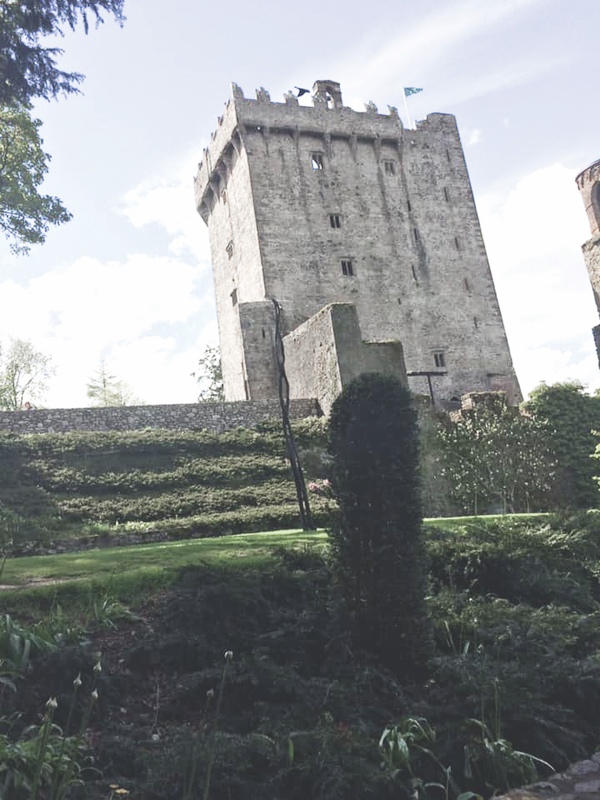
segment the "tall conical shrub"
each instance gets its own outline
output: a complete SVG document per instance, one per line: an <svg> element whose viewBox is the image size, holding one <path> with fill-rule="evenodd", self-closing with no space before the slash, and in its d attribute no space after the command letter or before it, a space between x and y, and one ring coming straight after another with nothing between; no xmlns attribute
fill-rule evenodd
<svg viewBox="0 0 600 800"><path fill-rule="evenodd" d="M332 484L340 505L339 519L331 534L333 558L346 606L352 621L352 633L356 644L374 651L399 677L410 680L424 677L431 644L430 627L425 605L425 560L422 531L417 419L409 391L393 376L367 372L348 385L334 403L330 419L330 450L333 457Z"/></svg>

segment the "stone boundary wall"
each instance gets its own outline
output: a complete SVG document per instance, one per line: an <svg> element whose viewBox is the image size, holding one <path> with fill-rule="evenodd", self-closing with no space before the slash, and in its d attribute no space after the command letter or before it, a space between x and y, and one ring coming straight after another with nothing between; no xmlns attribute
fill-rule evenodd
<svg viewBox="0 0 600 800"><path fill-rule="evenodd" d="M250 428L267 419L280 419L280 408L278 400L264 400L214 403L204 403L64 409L34 409L16 412L10 411L0 412L0 433L34 434L39 433L66 433L76 431L94 431L99 432L143 430L148 428L174 430L205 430L220 432L240 427ZM290 413L292 418L298 419L322 414L317 401L313 399L297 399L290 402Z"/></svg>

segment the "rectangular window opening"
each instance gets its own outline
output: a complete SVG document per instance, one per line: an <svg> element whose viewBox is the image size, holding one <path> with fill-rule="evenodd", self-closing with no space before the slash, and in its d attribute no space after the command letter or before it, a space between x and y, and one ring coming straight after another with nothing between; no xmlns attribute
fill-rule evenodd
<svg viewBox="0 0 600 800"><path fill-rule="evenodd" d="M459 238L460 237L454 237L454 245L456 250L459 251L462 249L461 242Z"/></svg>
<svg viewBox="0 0 600 800"><path fill-rule="evenodd" d="M413 230L414 241L418 244L420 240L419 232L417 228L415 227Z"/></svg>
<svg viewBox="0 0 600 800"><path fill-rule="evenodd" d="M331 214L329 215L330 227L336 229L342 228L341 227L341 219L339 214Z"/></svg>
<svg viewBox="0 0 600 800"><path fill-rule="evenodd" d="M236 306L238 302L238 296L237 289L235 289L231 292L231 296L232 306Z"/></svg>
<svg viewBox="0 0 600 800"><path fill-rule="evenodd" d="M450 202L450 196L447 187L444 187L443 190L444 197L446 201L446 202Z"/></svg>
<svg viewBox="0 0 600 800"><path fill-rule="evenodd" d="M348 276L353 276L354 274L353 264L351 260L347 259L341 259L341 266L343 275Z"/></svg>
<svg viewBox="0 0 600 800"><path fill-rule="evenodd" d="M446 364L445 359L445 355L443 351L439 351L434 353L434 363L436 368L445 368Z"/></svg>
<svg viewBox="0 0 600 800"><path fill-rule="evenodd" d="M318 171L324 169L324 163L323 154L318 152L312 152L311 155L311 165L313 169Z"/></svg>
<svg viewBox="0 0 600 800"><path fill-rule="evenodd" d="M226 249L226 250L229 260L233 257L234 248L233 241L231 241L227 244Z"/></svg>
<svg viewBox="0 0 600 800"><path fill-rule="evenodd" d="M411 205L410 200L407 200L407 209L410 213L412 209Z"/></svg>
<svg viewBox="0 0 600 800"><path fill-rule="evenodd" d="M385 160L384 163L384 171L386 175L391 176L396 175L396 166L394 160Z"/></svg>

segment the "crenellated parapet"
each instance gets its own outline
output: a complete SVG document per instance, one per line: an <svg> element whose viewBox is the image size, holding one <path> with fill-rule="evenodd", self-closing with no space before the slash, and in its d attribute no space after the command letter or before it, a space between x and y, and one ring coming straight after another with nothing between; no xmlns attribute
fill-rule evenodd
<svg viewBox="0 0 600 800"><path fill-rule="evenodd" d="M293 92L287 92L282 102L272 101L269 92L263 87L256 90L256 98L246 98L242 89L233 82L230 98L199 164L195 182L196 207L205 222L224 188L232 165L239 155L247 132L258 132L266 139L272 134L288 134L292 137L306 135L321 138L324 148L333 140L371 141L377 146L390 142L398 148L402 147L405 136L410 136L410 147L416 147L425 143L429 134L442 128L447 128L457 136L456 120L452 114L429 114L426 120L418 122L416 130L405 130L396 106L388 106L388 114L380 113L373 102L369 101L362 112L343 105L340 83L328 80L315 81L311 97L312 105L301 105Z"/></svg>

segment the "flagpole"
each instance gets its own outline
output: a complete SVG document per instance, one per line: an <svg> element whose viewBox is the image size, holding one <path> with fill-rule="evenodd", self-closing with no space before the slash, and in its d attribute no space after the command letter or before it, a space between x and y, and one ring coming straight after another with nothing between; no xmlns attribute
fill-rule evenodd
<svg viewBox="0 0 600 800"><path fill-rule="evenodd" d="M408 127L412 129L413 125L408 109L407 97L420 92L424 90L422 88L412 87L403 87L403 93L404 105L408 122Z"/></svg>
<svg viewBox="0 0 600 800"><path fill-rule="evenodd" d="M409 129L412 129L412 123L408 108L407 97L406 92L403 88L403 98L406 115Z"/></svg>

